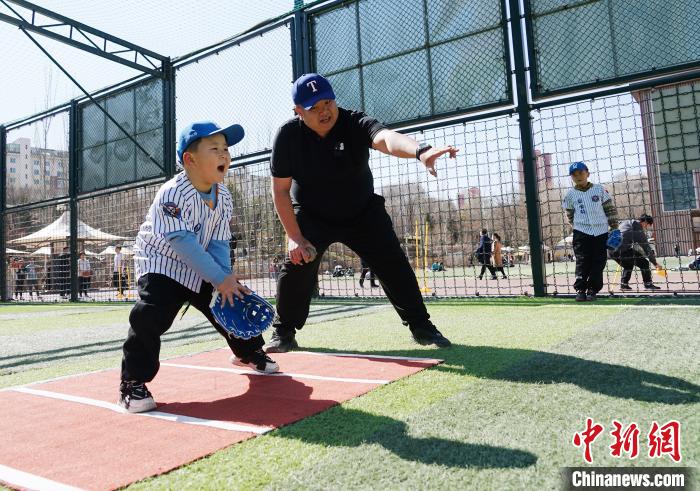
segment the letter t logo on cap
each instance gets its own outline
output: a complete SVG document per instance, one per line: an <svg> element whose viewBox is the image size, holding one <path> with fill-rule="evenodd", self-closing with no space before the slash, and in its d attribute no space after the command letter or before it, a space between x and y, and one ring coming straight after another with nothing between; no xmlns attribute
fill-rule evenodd
<svg viewBox="0 0 700 491"><path fill-rule="evenodd" d="M318 90L316 87L317 81L313 80L306 83L307 87L311 87L311 88L314 93L318 91Z"/></svg>

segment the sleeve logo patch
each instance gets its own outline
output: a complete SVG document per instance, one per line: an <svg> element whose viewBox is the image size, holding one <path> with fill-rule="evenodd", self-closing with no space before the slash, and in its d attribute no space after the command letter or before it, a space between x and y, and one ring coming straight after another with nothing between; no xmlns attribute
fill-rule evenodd
<svg viewBox="0 0 700 491"><path fill-rule="evenodd" d="M180 219L181 215L181 210L176 203L172 202L167 202L162 204L162 208L164 213L168 216L178 219Z"/></svg>
<svg viewBox="0 0 700 491"><path fill-rule="evenodd" d="M593 202L598 202L600 199L600 197L596 195L593 195L595 196L591 196L593 197L591 198Z"/></svg>

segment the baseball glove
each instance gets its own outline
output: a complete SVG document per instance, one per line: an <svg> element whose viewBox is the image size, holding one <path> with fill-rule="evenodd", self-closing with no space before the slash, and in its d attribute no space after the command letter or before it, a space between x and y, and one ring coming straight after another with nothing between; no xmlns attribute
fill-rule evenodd
<svg viewBox="0 0 700 491"><path fill-rule="evenodd" d="M622 237L621 233L618 229L614 229L609 233L606 245L609 250L616 251L621 246L622 242Z"/></svg>
<svg viewBox="0 0 700 491"><path fill-rule="evenodd" d="M259 335L270 327L274 319L275 311L271 304L261 297L254 293L245 295L243 299L234 296L234 306L228 303L222 304L222 297L215 289L210 306L211 312L215 319L227 332L230 337L247 340Z"/></svg>

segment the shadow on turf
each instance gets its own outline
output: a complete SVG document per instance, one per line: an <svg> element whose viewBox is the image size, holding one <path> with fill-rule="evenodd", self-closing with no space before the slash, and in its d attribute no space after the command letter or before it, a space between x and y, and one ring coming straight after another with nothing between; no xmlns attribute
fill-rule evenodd
<svg viewBox="0 0 700 491"><path fill-rule="evenodd" d="M532 466L538 461L534 454L521 450L460 442L432 437L422 438L408 435L404 421L339 406L337 401L312 398L313 388L302 381L286 377L272 377L248 376L249 384L246 393L212 401L171 401L159 406L157 410L224 421L279 427L285 424L274 435L325 446L356 447L365 444L378 444L405 460L463 468L520 468Z"/></svg>
<svg viewBox="0 0 700 491"><path fill-rule="evenodd" d="M566 355L530 350L477 346L454 345L450 348L437 350L366 351L357 353L423 357L436 357L444 360L444 364L432 368L433 370L444 371L484 378L522 383L545 384L566 383L576 385L591 392L624 399L667 404L690 404L700 402L700 386L679 378L618 365L593 361ZM331 353L335 350L325 348L317 350Z"/></svg>

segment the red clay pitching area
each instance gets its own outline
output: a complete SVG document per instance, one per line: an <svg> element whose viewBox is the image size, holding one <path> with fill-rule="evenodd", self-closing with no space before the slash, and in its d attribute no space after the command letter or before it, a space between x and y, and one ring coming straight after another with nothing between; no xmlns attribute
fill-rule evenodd
<svg viewBox="0 0 700 491"><path fill-rule="evenodd" d="M119 370L109 370L0 390L0 406L4 409L0 422L0 480L14 487L33 489L112 489L174 469L236 443L320 412L342 402L442 362L434 359L353 354L296 352L273 355L283 372L267 375L229 364L230 351L223 349L163 361L158 376L148 385L158 405L155 411L139 414L126 414L117 406Z"/></svg>

